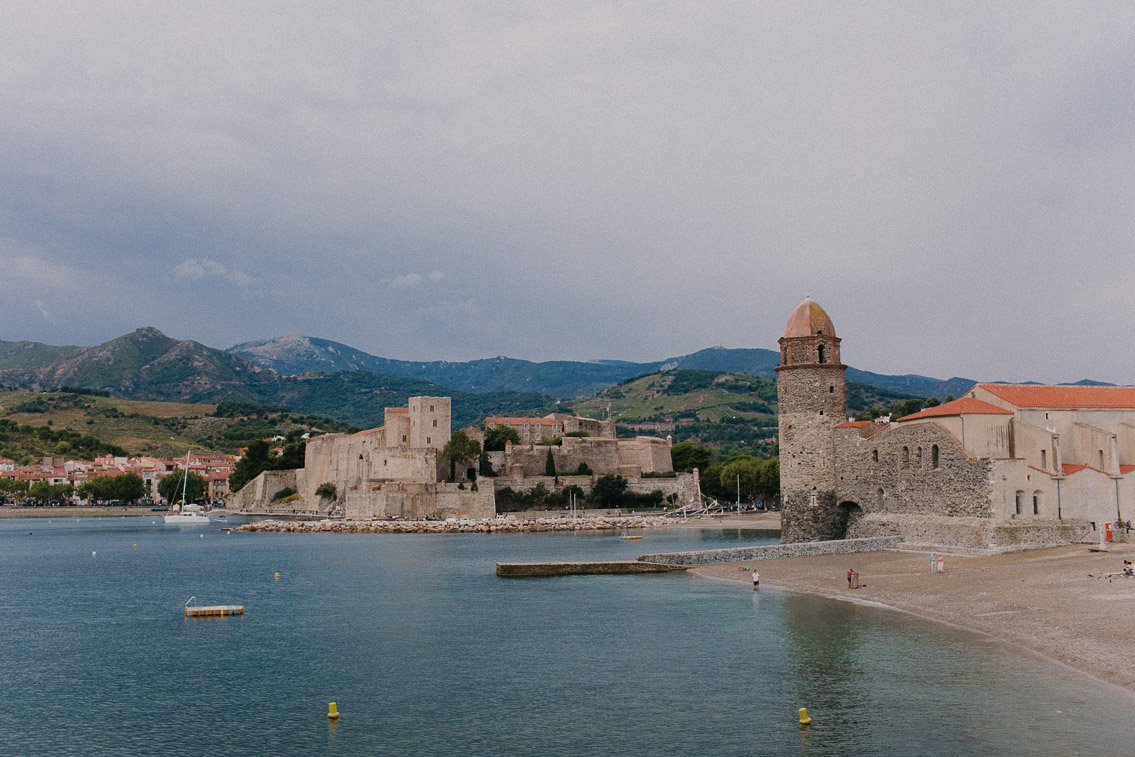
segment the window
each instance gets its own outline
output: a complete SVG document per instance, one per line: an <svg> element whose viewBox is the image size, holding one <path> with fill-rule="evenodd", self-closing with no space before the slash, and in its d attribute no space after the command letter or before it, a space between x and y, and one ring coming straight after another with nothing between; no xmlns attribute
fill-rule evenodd
<svg viewBox="0 0 1135 757"><path fill-rule="evenodd" d="M819 410L819 415L822 416L824 415L824 411L822 409L820 412Z"/></svg>
<svg viewBox="0 0 1135 757"><path fill-rule="evenodd" d="M1033 511L1033 515L1040 515L1040 492L1035 490L1032 497Z"/></svg>
<svg viewBox="0 0 1135 757"><path fill-rule="evenodd" d="M1098 451L1099 463L1098 467L1102 470L1104 467L1104 453L1102 449Z"/></svg>
<svg viewBox="0 0 1135 757"><path fill-rule="evenodd" d="M432 412L434 412L435 408L434 404L429 406L429 411Z"/></svg>
<svg viewBox="0 0 1135 757"><path fill-rule="evenodd" d="M879 459L878 449L876 449L872 451L873 462L878 463Z"/></svg>
<svg viewBox="0 0 1135 757"><path fill-rule="evenodd" d="M426 439L427 445L431 444L432 442L431 437L427 437Z"/></svg>
<svg viewBox="0 0 1135 757"><path fill-rule="evenodd" d="M818 362L822 364L825 363L824 345L818 345L817 350L818 358Z"/></svg>
<svg viewBox="0 0 1135 757"><path fill-rule="evenodd" d="M939 448L937 445L933 445L931 449L931 468L936 470L939 466Z"/></svg>
<svg viewBox="0 0 1135 757"><path fill-rule="evenodd" d="M1041 451L1041 467L1047 469L1047 450L1043 449Z"/></svg>
<svg viewBox="0 0 1135 757"><path fill-rule="evenodd" d="M435 429L437 426L437 421L435 418L432 422L432 425Z"/></svg>
<svg viewBox="0 0 1135 757"><path fill-rule="evenodd" d="M916 464L919 469L923 469L923 451L921 447L918 447L916 453Z"/></svg>
<svg viewBox="0 0 1135 757"><path fill-rule="evenodd" d="M1018 489L1015 494L1015 514L1019 516L1022 512L1022 503L1024 492Z"/></svg>
<svg viewBox="0 0 1135 757"><path fill-rule="evenodd" d="M829 393L834 393L834 386L830 386L829 389Z"/></svg>
<svg viewBox="0 0 1135 757"><path fill-rule="evenodd" d="M908 447L904 446L902 449L902 468L910 468L910 453Z"/></svg>
<svg viewBox="0 0 1135 757"><path fill-rule="evenodd" d="M407 437L406 435L402 435L402 441L403 443L407 442Z"/></svg>

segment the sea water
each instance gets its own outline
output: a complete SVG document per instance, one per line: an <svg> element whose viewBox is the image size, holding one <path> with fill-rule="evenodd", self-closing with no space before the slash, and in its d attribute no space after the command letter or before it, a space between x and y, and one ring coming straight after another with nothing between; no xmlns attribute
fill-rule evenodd
<svg viewBox="0 0 1135 757"><path fill-rule="evenodd" d="M639 553L736 546L773 542L768 532L679 529L646 532L642 541L619 541L616 533L458 535L229 534L218 527L175 528L156 518L0 520L0 755L617 755L1124 754L1133 740L1129 698L998 642L889 611L683 574L508 580L494 577L496 561L627 559ZM244 604L243 617L185 619L182 607L191 595L201 604ZM814 724L801 730L797 708L807 706ZM337 702L340 720L327 719L328 702Z"/></svg>

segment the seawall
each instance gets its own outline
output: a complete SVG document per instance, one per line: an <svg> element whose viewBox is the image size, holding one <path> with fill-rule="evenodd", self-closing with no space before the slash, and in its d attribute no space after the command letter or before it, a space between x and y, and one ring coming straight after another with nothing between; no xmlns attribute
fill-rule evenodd
<svg viewBox="0 0 1135 757"><path fill-rule="evenodd" d="M816 555L847 554L878 551L897 548L903 539L897 536L883 536L866 538L805 542L752 547L641 555L636 560L649 563L690 566L707 564Z"/></svg>

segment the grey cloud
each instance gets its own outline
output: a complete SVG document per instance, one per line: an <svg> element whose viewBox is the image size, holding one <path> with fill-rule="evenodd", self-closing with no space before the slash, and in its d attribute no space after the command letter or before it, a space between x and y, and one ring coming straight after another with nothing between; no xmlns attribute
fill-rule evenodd
<svg viewBox="0 0 1135 757"><path fill-rule="evenodd" d="M903 4L619 2L569 4L422 2L404 8L366 3L177 6L91 1L81 11L39 3L9 3L0 32L0 227L10 241L77 276L92 273L147 308L89 301L84 333L60 334L66 317L48 293L29 294L0 337L71 341L115 337L130 318L168 324L216 346L293 331L329 337L388 357L461 359L501 354L533 359L614 357L653 360L718 344L772 348L792 307L809 291L834 317L849 362L871 370L1012 379L1130 381L1132 360L1108 340L1135 327L1129 306L1133 144L1121 118L1132 100L1135 23L1126 3ZM58 312L54 327L34 311L35 297ZM267 309L251 294L282 292Z"/></svg>

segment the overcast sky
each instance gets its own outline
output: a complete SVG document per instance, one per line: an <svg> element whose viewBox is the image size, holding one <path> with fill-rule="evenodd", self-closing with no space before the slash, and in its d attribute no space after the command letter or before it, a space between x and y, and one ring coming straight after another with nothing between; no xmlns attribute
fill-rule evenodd
<svg viewBox="0 0 1135 757"><path fill-rule="evenodd" d="M62 2L5 0L0 18L0 339L93 345L146 325L217 347L294 332L336 340L387 358L461 360L499 355L528 359L661 359L716 346L775 348L790 311L809 293L832 315L847 364L871 371L982 379L1135 383L1135 262L1135 4L1120 2L579 2Z"/></svg>

